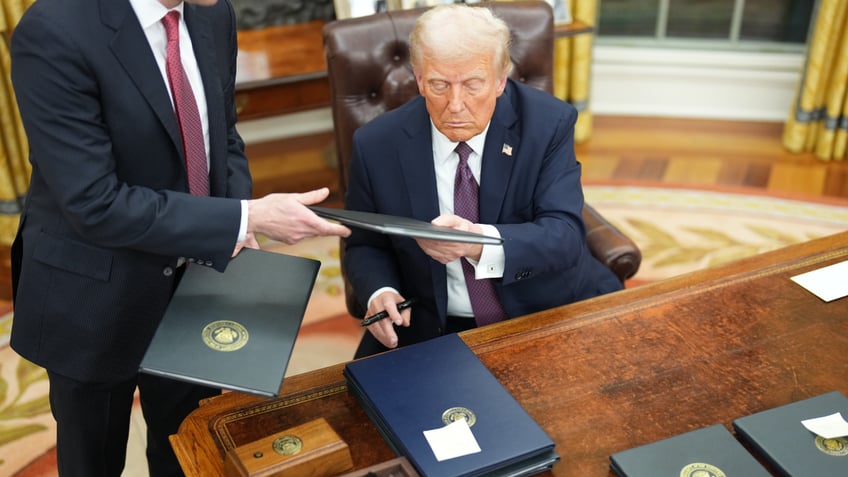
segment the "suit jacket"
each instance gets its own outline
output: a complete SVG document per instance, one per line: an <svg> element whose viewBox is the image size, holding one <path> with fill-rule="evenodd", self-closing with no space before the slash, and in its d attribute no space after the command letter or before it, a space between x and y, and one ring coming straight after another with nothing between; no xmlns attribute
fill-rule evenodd
<svg viewBox="0 0 848 477"><path fill-rule="evenodd" d="M509 80L504 93L498 98L485 141L482 162L479 208L480 223L495 225L504 239L505 267L503 278L495 281L495 287L507 315L514 317L588 298L622 288L617 278L588 252L584 225L582 220L583 196L580 180L581 168L574 155L573 132L577 114L573 107L541 91ZM421 96L371 121L355 132L345 205L349 209L403 216L429 221L439 215L435 174L432 153L431 122ZM355 229L345 243L343 267L361 305L380 287L392 286L407 298L416 298L410 328L397 328L401 346L440 335L445 327L447 300L446 267L424 254L414 240Z"/></svg>
<svg viewBox="0 0 848 477"><path fill-rule="evenodd" d="M177 257L189 257L192 263L224 270L235 247L240 221L240 199L251 197L251 182L242 140L235 130L236 115L233 104L237 46L234 16L229 0L223 0L213 7L186 5L184 14L203 81L208 108L210 144L210 190L214 198L189 196L181 138L167 89L143 31L128 0L38 0L24 15L12 36L12 79L30 147L31 183L12 252L13 286L15 314L11 343L15 350L30 361L73 379L100 382L131 377L135 372L175 287Z"/></svg>

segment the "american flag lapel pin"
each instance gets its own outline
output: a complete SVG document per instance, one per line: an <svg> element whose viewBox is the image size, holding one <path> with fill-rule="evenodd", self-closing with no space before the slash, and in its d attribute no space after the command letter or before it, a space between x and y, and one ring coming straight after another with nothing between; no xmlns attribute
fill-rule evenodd
<svg viewBox="0 0 848 477"><path fill-rule="evenodd" d="M513 149L511 145L505 144L504 144L502 148L502 154L503 154L510 157L512 156Z"/></svg>

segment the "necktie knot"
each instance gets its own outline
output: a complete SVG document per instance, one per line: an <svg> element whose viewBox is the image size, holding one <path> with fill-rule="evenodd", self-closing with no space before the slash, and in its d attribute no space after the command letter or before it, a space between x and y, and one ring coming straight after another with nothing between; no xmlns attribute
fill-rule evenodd
<svg viewBox="0 0 848 477"><path fill-rule="evenodd" d="M455 152L459 155L460 162L467 162L468 159L473 150L466 142L459 142L455 148Z"/></svg>
<svg viewBox="0 0 848 477"><path fill-rule="evenodd" d="M166 34L167 43L177 42L179 37L179 19L180 15L179 11L172 10L162 17L162 22L164 26Z"/></svg>

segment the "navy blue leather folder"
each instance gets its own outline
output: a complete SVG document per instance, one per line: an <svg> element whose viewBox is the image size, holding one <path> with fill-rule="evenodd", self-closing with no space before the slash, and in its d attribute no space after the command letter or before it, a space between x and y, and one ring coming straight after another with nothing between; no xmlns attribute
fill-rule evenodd
<svg viewBox="0 0 848 477"><path fill-rule="evenodd" d="M698 477L702 476L753 477L771 477L766 470L723 425L717 424L613 454L610 458L612 470L620 477L654 477L665 476Z"/></svg>
<svg viewBox="0 0 848 477"><path fill-rule="evenodd" d="M746 441L784 476L801 477L848 476L848 438L839 438L826 440L817 436L802 425L802 420L826 416L840 412L844 418L848 418L848 399L837 390L821 395L763 411L736 420L732 423L739 437Z"/></svg>
<svg viewBox="0 0 848 477"><path fill-rule="evenodd" d="M554 449L554 442L455 333L348 363L343 370L350 389L396 453L407 458L422 476L435 477L507 476L528 476L549 470L559 458ZM443 416L447 411L458 408L466 415L474 415L471 430L481 449L479 453L438 461L422 432L446 426Z"/></svg>
<svg viewBox="0 0 848 477"><path fill-rule="evenodd" d="M142 372L200 384L266 396L278 395L293 348L320 265L316 260L252 249L244 249L231 261L224 274L205 266L189 264L140 365Z"/></svg>

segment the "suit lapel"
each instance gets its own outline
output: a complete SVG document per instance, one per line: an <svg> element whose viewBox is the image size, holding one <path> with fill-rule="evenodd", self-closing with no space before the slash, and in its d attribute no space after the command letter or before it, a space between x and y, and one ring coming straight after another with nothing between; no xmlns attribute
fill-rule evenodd
<svg viewBox="0 0 848 477"><path fill-rule="evenodd" d="M224 112L224 101L214 51L215 44L208 19L202 12L203 8L187 3L184 6L185 21L191 38L195 56L202 79L208 112L208 117L210 157L210 184L213 192L225 186L226 176L215 172L223 170L223 162L225 158L217 152L226 150L226 140L227 136L224 126L226 122ZM216 178L222 180L221 184L216 184Z"/></svg>
<svg viewBox="0 0 848 477"><path fill-rule="evenodd" d="M158 66L152 54L146 37L128 1L100 0L103 22L115 31L111 46L115 56L129 75L136 87L142 94L162 124L181 155L183 154L178 127L169 96Z"/></svg>
<svg viewBox="0 0 848 477"><path fill-rule="evenodd" d="M434 167L433 162L433 152L429 118L425 109L423 99L414 109L410 110L404 131L406 135L399 148L396 152L408 193L407 200L411 207L413 218L429 222L439 214L438 200Z"/></svg>
<svg viewBox="0 0 848 477"><path fill-rule="evenodd" d="M509 87L504 94L499 98L487 133L481 171L480 204L480 223L497 223L502 208L511 174L514 164L518 157L520 137L513 128L517 120L517 116L510 102L508 95Z"/></svg>

